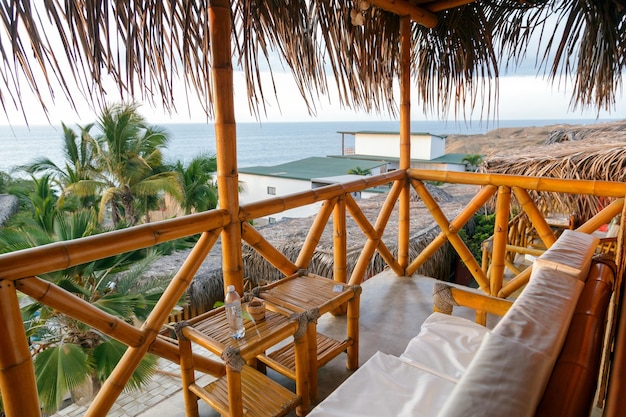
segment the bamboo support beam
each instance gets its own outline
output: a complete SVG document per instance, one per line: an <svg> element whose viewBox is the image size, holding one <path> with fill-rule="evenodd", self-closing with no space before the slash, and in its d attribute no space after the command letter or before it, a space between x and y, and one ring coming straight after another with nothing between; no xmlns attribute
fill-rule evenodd
<svg viewBox="0 0 626 417"><path fill-rule="evenodd" d="M508 235L508 226L510 209L511 191L510 187L500 186L497 194L493 242L492 259L490 281L490 295L497 295L502 287L505 267L506 246Z"/></svg>
<svg viewBox="0 0 626 417"><path fill-rule="evenodd" d="M128 346L140 347L145 341L145 336L135 327L129 324L120 318L105 312L87 301L82 299L50 282L36 277L32 277L15 281L18 290L38 301L64 314L103 332Z"/></svg>
<svg viewBox="0 0 626 417"><path fill-rule="evenodd" d="M333 280L344 283L347 282L347 242L346 219L346 200L345 196L340 196L333 211L333 253L334 257L333 268Z"/></svg>
<svg viewBox="0 0 626 417"><path fill-rule="evenodd" d="M231 41L232 29L231 9L229 0L212 0L208 6L210 46L211 71L213 90L213 102L215 118L214 122L217 162L217 178L219 206L233 215L232 222L224 227L222 234L222 267L225 289L230 285L234 285L237 292L242 294L244 290L243 281L243 268L240 219L234 217L239 215L239 190L237 160L237 141L234 98L234 90Z"/></svg>
<svg viewBox="0 0 626 417"><path fill-rule="evenodd" d="M141 360L157 337L162 325L186 289L220 234L214 231L203 234L182 266L170 283L155 307L140 329L145 336L145 342L137 347L129 347L107 380L106 380L87 411L85 417L105 416L123 389Z"/></svg>
<svg viewBox="0 0 626 417"><path fill-rule="evenodd" d="M400 84L401 95L400 110L400 154L399 169L404 170L410 168L411 160L411 103L410 99L411 89L411 83L410 76L411 68L410 64L411 60L411 36L410 29L411 23L408 17L402 17L400 20L400 39L401 61ZM409 263L410 215L410 184L406 181L401 193L399 201L398 222L398 248L397 261L404 271Z"/></svg>
<svg viewBox="0 0 626 417"><path fill-rule="evenodd" d="M392 253L381 239L382 235L382 231L377 231L369 222L366 216L365 216L356 202L350 195L347 195L346 201L348 210L357 224L368 239L379 241L376 249L387 264L399 275L404 272L400 264L395 259ZM371 260L371 257L368 259L363 261L365 268Z"/></svg>
<svg viewBox="0 0 626 417"><path fill-rule="evenodd" d="M164 221L152 223L69 241L58 242L29 249L4 254L0 256L0 278L12 280L30 277L68 268L134 250L150 247L168 241L197 234L203 231L221 228L231 220L225 210L213 210L206 212ZM37 262L32 261L37 258Z"/></svg>
<svg viewBox="0 0 626 417"><path fill-rule="evenodd" d="M329 218L333 211L336 202L336 198L325 201L319 211L310 229L296 261L296 264L299 269L307 269L313 255L322 235Z"/></svg>
<svg viewBox="0 0 626 417"><path fill-rule="evenodd" d="M448 285L443 284L439 289L444 288L444 291L448 291L458 306L460 306L500 316L504 316L511 306L513 301L503 299L458 288ZM441 308L446 306L445 298L443 299L438 299L435 303L435 311L445 312L446 308ZM446 307L451 308L453 306L448 306ZM441 302L445 303L440 305Z"/></svg>
<svg viewBox="0 0 626 417"><path fill-rule="evenodd" d="M242 223L242 238L252 247L265 259L284 274L288 276L297 272L299 268L284 255L268 242L254 227L247 223Z"/></svg>
<svg viewBox="0 0 626 417"><path fill-rule="evenodd" d="M16 287L19 291L48 306L62 313L94 328L128 346L140 346L145 340L145 335L137 328L116 317L97 308L93 305L49 282L36 277L15 280ZM179 355L177 346L164 340L156 339L150 349L151 353L179 364ZM224 373L222 364L200 355L195 355L196 367L206 373L217 376Z"/></svg>
<svg viewBox="0 0 626 417"><path fill-rule="evenodd" d="M382 233L387 223L395 205L395 203L404 185L404 181L396 181L391 189L381 209L374 228L377 238L375 239L368 239L361 253L350 278L349 285L358 285L363 282L369 262L375 251L378 247L381 241ZM401 275L404 271L394 269L397 275ZM397 261L389 266L399 268Z"/></svg>
<svg viewBox="0 0 626 417"><path fill-rule="evenodd" d="M415 6L405 0L372 0L371 4L386 11L402 16L409 16L411 20L425 27L432 28L436 26L438 19L433 13L423 8Z"/></svg>
<svg viewBox="0 0 626 417"><path fill-rule="evenodd" d="M285 197L277 197L257 202L247 204L240 207L240 212L239 217L240 221L247 221L266 216L294 208L334 198L344 194L348 194L370 188L385 185L391 182L406 179L406 171L396 170L387 173L339 184L334 184L298 193L295 193Z"/></svg>
<svg viewBox="0 0 626 417"><path fill-rule="evenodd" d="M430 2L423 7L432 12L437 12L463 6L474 2L476 0L437 0L439 1Z"/></svg>
<svg viewBox="0 0 626 417"><path fill-rule="evenodd" d="M543 215L532 200L525 189L518 187L512 187L513 193L517 199L518 203L527 215L537 232L540 238L547 248L550 248L556 240L554 233L546 221Z"/></svg>
<svg viewBox="0 0 626 417"><path fill-rule="evenodd" d="M587 233L592 233L596 230L603 225L608 223L615 217L621 213L624 207L624 198L620 198L612 202L601 211L594 216L582 225L575 230L582 232ZM621 224L624 225L624 219Z"/></svg>
<svg viewBox="0 0 626 417"><path fill-rule="evenodd" d="M502 298L506 298L519 289L528 283L533 268L527 268L519 274L502 286L497 295L497 297Z"/></svg>
<svg viewBox="0 0 626 417"><path fill-rule="evenodd" d="M437 223L440 227L441 231L439 235L419 254L407 268L407 274L411 275L433 255L446 241L450 242L457 252L459 256L479 285L486 292L488 292L489 282L485 274L467 247L462 240L456 233L491 196L495 192L495 187L485 187L473 198L467 206L452 223L449 223L444 213L421 181L411 179L411 183Z"/></svg>
<svg viewBox="0 0 626 417"><path fill-rule="evenodd" d="M482 185L489 185L515 187L515 186L529 190L595 195L620 198L626 196L626 183L605 181L587 180L573 180L500 174L489 174L462 172L409 169L408 173L410 178L418 179L424 181L434 181L450 183Z"/></svg>
<svg viewBox="0 0 626 417"><path fill-rule="evenodd" d="M7 280L0 280L0 313L3 323L0 327L0 389L5 415L8 417L41 416L41 412L34 372L34 368L22 319L20 307L14 282Z"/></svg>

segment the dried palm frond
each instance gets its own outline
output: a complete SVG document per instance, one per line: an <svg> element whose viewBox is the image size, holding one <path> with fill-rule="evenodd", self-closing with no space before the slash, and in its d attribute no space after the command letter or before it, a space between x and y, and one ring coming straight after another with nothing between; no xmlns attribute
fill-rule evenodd
<svg viewBox="0 0 626 417"><path fill-rule="evenodd" d="M626 123L617 123L608 128L582 127L578 129L569 129L570 134L579 140L556 143L549 141L547 145L532 147L514 155L501 153L490 156L482 163L481 172L567 179L578 179L622 182L626 181ZM537 192L532 195L545 212L576 213L581 221L585 221L600 211L609 202L604 198L582 195Z"/></svg>
<svg viewBox="0 0 626 417"><path fill-rule="evenodd" d="M72 103L77 92L101 108L112 80L123 99L140 98L174 110L174 90L181 82L199 98L207 115L212 116L211 42L225 43L232 39L210 39L209 1L124 2L102 1L43 2L8 0L0 3L0 23L6 35L0 38L0 76L4 88L0 89L0 103L5 111L10 107L20 108L27 118L21 99L26 90L32 90L44 109L61 93ZM554 79L560 74L573 75L575 81L574 104L606 108L615 102L626 60L625 9L620 0L542 0L521 2L517 0L479 0L447 10L446 2L433 1L423 5L437 20L433 29L414 24L411 32L413 49L412 72L425 111L431 110L443 117L451 107L456 113L477 107L491 113L496 98L500 63L519 64L538 33L543 35L538 60ZM362 18L357 26L352 24L351 11L357 7L354 1L232 0L234 62L244 71L251 110L258 115L265 110L265 93L260 74L267 68L274 71L275 56L292 72L302 96L313 114L320 95L328 94L328 74L332 75L337 85L339 104L368 111L396 111L394 81L399 71L399 17L378 7L358 8ZM557 31L551 26L556 19Z"/></svg>

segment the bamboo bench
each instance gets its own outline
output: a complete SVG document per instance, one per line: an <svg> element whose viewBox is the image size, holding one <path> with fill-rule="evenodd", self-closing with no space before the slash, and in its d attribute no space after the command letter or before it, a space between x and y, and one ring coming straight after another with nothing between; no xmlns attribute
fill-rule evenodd
<svg viewBox="0 0 626 417"><path fill-rule="evenodd" d="M604 263L591 261L597 245L597 237L568 230L534 263L531 280L515 302L500 299L446 284L435 288L436 309L451 314L453 306L469 304L472 308L503 316L492 330L466 319L436 311L424 322L418 335L411 340L400 357L378 352L314 409L309 415L314 417L389 416L441 416L589 416L598 378L603 343L606 314L613 289L614 269Z"/></svg>

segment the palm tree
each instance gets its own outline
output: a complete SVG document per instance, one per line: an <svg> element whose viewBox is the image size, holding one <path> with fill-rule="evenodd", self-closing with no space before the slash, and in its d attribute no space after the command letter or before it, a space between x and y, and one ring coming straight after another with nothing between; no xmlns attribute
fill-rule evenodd
<svg viewBox="0 0 626 417"><path fill-rule="evenodd" d="M348 171L347 173L349 174L366 176L367 175L371 175L371 170L367 169L364 169L358 166L356 166Z"/></svg>
<svg viewBox="0 0 626 417"><path fill-rule="evenodd" d="M155 127L148 126L138 111L137 104L118 104L105 107L96 125L100 129L101 133L93 137L95 171L92 179L79 181L68 188L80 196L95 194L99 189L103 193L100 202L100 218L105 212L106 206L110 205L113 224L118 225L123 219L127 225L131 226L137 223L141 213L146 207L145 201L164 192L180 199L181 189L176 173L164 171L161 149L167 146L168 138L164 131Z"/></svg>
<svg viewBox="0 0 626 417"><path fill-rule="evenodd" d="M200 155L193 158L191 162L186 166L179 160L170 169L179 174L183 190L182 197L179 202L186 215L190 214L195 210L196 212L205 211L216 207L217 203L217 188L212 176L216 172L217 166L215 155Z"/></svg>
<svg viewBox="0 0 626 417"><path fill-rule="evenodd" d="M35 349L40 349L34 360L36 378L40 397L47 412L56 410L66 394L83 383L91 383L96 389L108 376L125 351L126 346L95 331L86 325L63 315L48 307L37 302L33 302L22 309L28 335ZM103 310L127 321L145 320L164 288L168 277L158 280L140 280L141 275L152 261L159 255L155 252L135 251L41 276ZM54 219L53 233L47 233L41 227L0 228L0 252L8 252L62 240L68 240L86 236L99 232L96 212L93 208L78 211L65 216L59 216ZM147 381L156 368L156 357L147 355L132 377L130 387L137 388Z"/></svg>
<svg viewBox="0 0 626 417"><path fill-rule="evenodd" d="M20 168L32 174L43 172L51 174L62 190L59 203L63 204L65 199L68 195L67 188L81 181L91 179L96 170L94 166L94 153L93 140L90 132L93 127L93 123L83 127L79 126L80 131L79 135L73 130L62 123L63 133L63 151L65 159L65 163L63 167L58 166L50 159L46 157L42 157L25 166ZM93 195L84 195L80 197L79 207L84 208L95 206L97 198Z"/></svg>
<svg viewBox="0 0 626 417"><path fill-rule="evenodd" d="M49 173L39 178L32 177L32 181L28 182L24 182L11 188L11 193L15 195L20 199L22 206L27 206L30 212L28 219L20 218L20 222L33 223L47 233L52 233L54 221L58 217L59 211L57 205L58 198L53 187L53 179Z"/></svg>
<svg viewBox="0 0 626 417"><path fill-rule="evenodd" d="M479 165L483 162L483 156L479 154L467 154L462 160L462 162L466 165L466 169L470 171L475 171L477 170Z"/></svg>

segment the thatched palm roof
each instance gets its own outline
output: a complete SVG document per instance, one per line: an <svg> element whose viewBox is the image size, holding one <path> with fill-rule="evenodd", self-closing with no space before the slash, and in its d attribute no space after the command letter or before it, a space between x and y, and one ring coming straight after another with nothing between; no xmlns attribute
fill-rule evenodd
<svg viewBox="0 0 626 417"><path fill-rule="evenodd" d="M622 182L626 181L626 121L599 126L584 126L551 132L547 137L545 145L531 147L516 151L514 155L504 151L488 156L479 170L483 172L505 174L548 177L566 179L600 180ZM551 193L536 193L536 200L547 211L562 213L576 213L582 222L589 219L609 202L592 196Z"/></svg>
<svg viewBox="0 0 626 417"><path fill-rule="evenodd" d="M575 81L573 103L599 109L610 107L619 88L626 60L626 11L622 0L375 0L367 1L323 0L231 0L234 59L246 75L250 105L255 112L263 112L265 91L260 82L260 73L277 55L293 74L302 94L312 111L320 95L328 92L328 72L337 81L340 103L358 109L395 112L396 108L392 84L399 71L399 15L408 15L414 23L411 31L412 57L412 76L425 108L441 116L451 109L460 111L476 105L493 111L492 100L497 97L497 79L503 67L517 65L525 55L534 38L541 36L541 46L536 56L542 69L555 79L561 73L572 75ZM175 106L173 91L179 79L203 101L208 116L212 114L211 43L229 41L225 39L210 39L209 0L191 1L178 0L146 2L80 1L62 2L50 1L8 0L0 3L0 21L5 33L0 39L3 63L0 67L0 105L20 108L23 90L34 90L44 108L53 102L47 96L67 95L71 101L77 89L97 106L105 101L109 84L113 81L123 96L160 102L171 109Z"/></svg>

